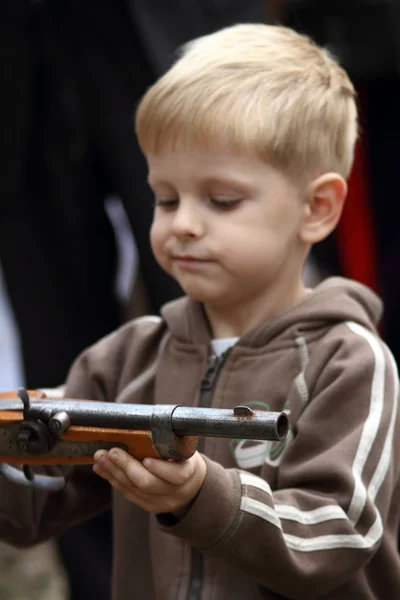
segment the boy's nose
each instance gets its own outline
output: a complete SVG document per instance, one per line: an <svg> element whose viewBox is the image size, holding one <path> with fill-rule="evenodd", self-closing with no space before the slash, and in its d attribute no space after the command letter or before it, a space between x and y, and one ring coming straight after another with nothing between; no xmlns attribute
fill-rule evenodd
<svg viewBox="0 0 400 600"><path fill-rule="evenodd" d="M171 226L171 232L177 237L190 237L197 238L204 235L204 223L199 213L193 207L185 206L181 204L174 215Z"/></svg>

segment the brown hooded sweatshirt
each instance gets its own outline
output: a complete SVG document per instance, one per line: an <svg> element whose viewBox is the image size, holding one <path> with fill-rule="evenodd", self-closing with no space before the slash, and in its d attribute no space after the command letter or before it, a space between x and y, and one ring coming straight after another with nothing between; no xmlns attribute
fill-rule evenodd
<svg viewBox="0 0 400 600"><path fill-rule="evenodd" d="M142 403L201 405L225 408L241 404L288 413L291 425L286 442L259 442L206 438L202 449L207 461L207 477L195 502L184 518L178 522L169 515L148 514L116 492L112 493L114 521L114 600L262 600L277 599L394 600L400 598L400 562L397 550L397 533L400 505L400 449L397 370L391 355L375 331L381 308L378 298L361 284L334 277L322 283L293 307L243 336L222 360L209 355L210 333L201 305L185 297L164 306L161 319L154 317L134 320L83 353L71 369L65 394L70 397ZM2 480L0 484L0 537L15 544L33 543L57 534L72 524L100 512L110 503L110 486L86 468L77 470L63 492L54 494L28 490Z"/></svg>

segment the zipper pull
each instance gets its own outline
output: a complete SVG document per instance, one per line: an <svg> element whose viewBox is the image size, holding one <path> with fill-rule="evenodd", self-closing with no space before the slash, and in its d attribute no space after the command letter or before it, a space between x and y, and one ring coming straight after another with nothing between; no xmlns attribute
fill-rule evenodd
<svg viewBox="0 0 400 600"><path fill-rule="evenodd" d="M212 354L208 359L206 371L201 380L200 385L200 391L206 391L211 390L213 383L213 377L218 360L218 356L216 354Z"/></svg>

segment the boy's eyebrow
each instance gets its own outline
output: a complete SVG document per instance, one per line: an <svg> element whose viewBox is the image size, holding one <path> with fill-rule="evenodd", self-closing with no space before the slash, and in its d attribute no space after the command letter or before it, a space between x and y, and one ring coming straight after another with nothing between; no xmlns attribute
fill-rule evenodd
<svg viewBox="0 0 400 600"><path fill-rule="evenodd" d="M231 177L227 176L219 177L214 176L205 179L205 183L208 185L225 185L229 187L237 188L248 191L251 187L251 183L249 180L241 179L235 177Z"/></svg>
<svg viewBox="0 0 400 600"><path fill-rule="evenodd" d="M147 178L147 182L151 189L154 190L155 186L171 189L174 187L172 183L166 180L160 179L154 177L148 176Z"/></svg>
<svg viewBox="0 0 400 600"><path fill-rule="evenodd" d="M220 177L214 176L207 177L200 183L207 185L224 185L228 187L231 187L245 191L249 191L251 187L251 183L249 180L241 179L234 177L224 176ZM154 178L149 175L147 178L147 182L151 187L155 185L160 185L171 186L171 183L167 181Z"/></svg>
<svg viewBox="0 0 400 600"><path fill-rule="evenodd" d="M151 175L150 174L147 178L147 183L151 186L155 184L156 183L167 184L167 182L161 181L158 180L151 177Z"/></svg>

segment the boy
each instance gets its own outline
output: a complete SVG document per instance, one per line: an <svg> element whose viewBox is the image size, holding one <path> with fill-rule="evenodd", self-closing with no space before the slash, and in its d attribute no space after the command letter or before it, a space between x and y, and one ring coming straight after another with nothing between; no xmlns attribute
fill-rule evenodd
<svg viewBox="0 0 400 600"><path fill-rule="evenodd" d="M157 261L176 278L188 296L163 307L162 316L133 321L83 353L70 371L65 395L101 400L231 407L239 403L271 410L287 410L292 427L285 443L254 443L207 438L193 457L184 463L145 459L142 464L120 450L100 451L95 455L94 475L78 468L63 493L50 495L18 489L1 481L1 537L14 543L34 543L102 510L109 502L112 484L115 534L114 599L212 600L400 598L400 561L395 547L399 514L399 442L394 433L398 423L398 375L392 356L375 331L382 307L374 294L362 285L339 278L329 279L310 291L302 283L302 268L311 245L330 235L341 215L357 132L357 118L353 88L345 73L326 52L287 28L240 24L192 42L176 65L147 92L137 111L137 133L149 166L149 182L156 198L151 240Z"/></svg>

